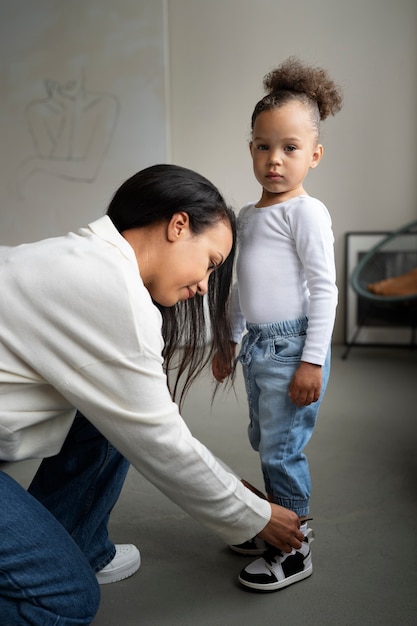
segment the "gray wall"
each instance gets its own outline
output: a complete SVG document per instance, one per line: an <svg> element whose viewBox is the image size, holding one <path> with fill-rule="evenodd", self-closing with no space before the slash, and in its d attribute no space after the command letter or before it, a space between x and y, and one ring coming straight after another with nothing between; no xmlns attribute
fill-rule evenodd
<svg viewBox="0 0 417 626"><path fill-rule="evenodd" d="M177 0L37 0L36 4L27 0L0 0L1 99L0 104L0 246L56 235L81 226L103 213L115 188L132 173L154 162L171 161L196 169L214 181L238 211L243 203L259 197L260 191L252 173L248 147L250 117L256 101L262 96L262 77L290 54L327 68L345 91L345 106L336 117L323 123L324 160L307 178L307 191L325 201L333 217L340 298L334 339L341 342L344 304L344 233L353 230L389 230L417 217L414 183L417 166L416 136L417 70L417 3L413 0L255 0ZM55 85L70 87L73 79L86 91L85 99L70 108L70 99L56 95Z"/></svg>
<svg viewBox="0 0 417 626"><path fill-rule="evenodd" d="M243 0L170 0L169 8L172 157L174 161L197 169L215 181L236 207L259 197L260 191L252 173L248 147L251 114L256 101L262 97L262 78L271 69L290 55L296 55L308 62L326 67L345 91L345 105L340 113L323 124L322 141L325 148L324 158L319 167L310 173L306 183L307 191L325 202L331 213L335 232L338 282L341 293L334 340L342 341L344 296L344 232L355 230L390 230L417 217L416 195L414 183L417 171L417 1L410 0Z"/></svg>
<svg viewBox="0 0 417 626"><path fill-rule="evenodd" d="M0 244L13 244L60 234L79 227L103 214L114 191L128 176L148 165L166 160L168 145L166 114L166 3L162 0L41 0L0 0L0 47L2 63L2 82L0 110L0 195Z"/></svg>

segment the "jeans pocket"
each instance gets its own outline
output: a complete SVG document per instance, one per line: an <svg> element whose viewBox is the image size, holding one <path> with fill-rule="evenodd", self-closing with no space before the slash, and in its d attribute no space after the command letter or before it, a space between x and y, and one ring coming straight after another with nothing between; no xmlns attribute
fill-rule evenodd
<svg viewBox="0 0 417 626"><path fill-rule="evenodd" d="M300 362L306 336L304 332L302 334L291 336L287 336L276 338L271 341L271 358L276 361L284 363L296 363Z"/></svg>

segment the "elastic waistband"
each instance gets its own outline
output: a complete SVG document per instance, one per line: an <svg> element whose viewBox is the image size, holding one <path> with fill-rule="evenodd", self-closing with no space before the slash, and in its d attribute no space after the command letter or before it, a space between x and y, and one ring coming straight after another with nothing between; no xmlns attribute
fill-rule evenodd
<svg viewBox="0 0 417 626"><path fill-rule="evenodd" d="M307 331L308 323L308 318L304 315L302 318L277 322L261 324L247 323L247 331L256 335L261 338L268 338L276 336L289 336L298 335Z"/></svg>

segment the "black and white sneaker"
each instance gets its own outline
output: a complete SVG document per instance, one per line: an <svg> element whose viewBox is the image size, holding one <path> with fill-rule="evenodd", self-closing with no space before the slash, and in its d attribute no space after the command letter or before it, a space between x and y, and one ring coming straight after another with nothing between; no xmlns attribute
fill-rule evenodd
<svg viewBox="0 0 417 626"><path fill-rule="evenodd" d="M307 578L312 574L313 570L311 556L310 545L314 538L314 533L312 529L308 529L300 549L287 554L272 546L269 546L262 556L251 563L242 570L238 578L239 582L243 585L256 590L263 591L275 591Z"/></svg>
<svg viewBox="0 0 417 626"><path fill-rule="evenodd" d="M255 537L241 544L233 545L229 545L230 549L235 552L243 555L254 556L261 555L267 550L268 546L265 541L257 537Z"/></svg>

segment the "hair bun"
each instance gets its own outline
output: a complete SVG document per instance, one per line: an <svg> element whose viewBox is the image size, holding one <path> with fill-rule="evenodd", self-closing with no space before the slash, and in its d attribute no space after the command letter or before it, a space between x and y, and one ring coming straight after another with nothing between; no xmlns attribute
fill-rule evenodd
<svg viewBox="0 0 417 626"><path fill-rule="evenodd" d="M292 56L265 76L263 82L264 89L268 95L274 94L280 92L286 92L303 94L317 103L321 120L326 119L330 115L334 115L341 109L343 102L342 90L330 77L328 72L323 69L304 64L297 58Z"/></svg>

